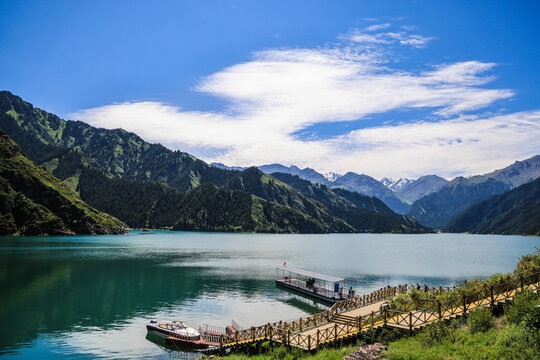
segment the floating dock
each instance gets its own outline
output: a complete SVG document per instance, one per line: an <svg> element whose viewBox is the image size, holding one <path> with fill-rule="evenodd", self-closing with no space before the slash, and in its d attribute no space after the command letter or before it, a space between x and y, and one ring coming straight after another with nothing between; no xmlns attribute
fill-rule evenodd
<svg viewBox="0 0 540 360"><path fill-rule="evenodd" d="M355 297L355 292L356 284L343 278L333 276L319 273L290 266L284 265L277 268L278 277L275 282L277 286L300 295L331 306L337 302L349 299Z"/></svg>

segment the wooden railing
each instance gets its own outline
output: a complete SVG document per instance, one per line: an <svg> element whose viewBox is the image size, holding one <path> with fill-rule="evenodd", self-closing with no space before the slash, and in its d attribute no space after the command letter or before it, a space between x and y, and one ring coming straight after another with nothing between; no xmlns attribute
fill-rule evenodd
<svg viewBox="0 0 540 360"><path fill-rule="evenodd" d="M461 315L477 307L493 306L496 302L502 302L514 297L517 291L535 290L539 288L540 269L533 269L528 273L509 276L503 281L493 284L484 283L476 288L468 289L464 286L451 288L430 288L424 295L436 294L448 297L443 301L437 298L421 298L418 292L414 292L415 298L399 303L399 308L385 307L366 315L357 317L345 316L341 319L351 319L343 323L330 323L333 316L386 299L391 296L412 291L419 288L405 285L384 288L368 295L354 298L337 303L327 311L290 322L280 322L269 324L240 331L234 334L220 335L220 346L225 347L265 340L273 341L307 350L316 349L320 344L356 334L369 329L384 326L391 326L413 330L432 322ZM311 331L306 335L306 331L316 329L318 331Z"/></svg>

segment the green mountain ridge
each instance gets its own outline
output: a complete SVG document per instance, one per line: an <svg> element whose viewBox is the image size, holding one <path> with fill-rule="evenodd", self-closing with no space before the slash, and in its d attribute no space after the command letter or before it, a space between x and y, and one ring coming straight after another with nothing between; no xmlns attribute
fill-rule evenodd
<svg viewBox="0 0 540 360"><path fill-rule="evenodd" d="M450 232L465 232L481 234L528 235L533 235L540 236L540 178L537 179L477 204L470 207L455 218L446 226L444 230Z"/></svg>
<svg viewBox="0 0 540 360"><path fill-rule="evenodd" d="M125 225L118 220L91 207L78 198L67 186L44 169L37 166L23 154L19 146L12 141L5 132L0 131L0 235L62 235L83 234L120 234L125 233Z"/></svg>
<svg viewBox="0 0 540 360"><path fill-rule="evenodd" d="M482 175L478 175L466 178L460 177L454 179L449 183L442 187L438 192L425 196L414 202L408 214L419 220L422 224L436 228L443 228L454 218L469 207L488 199L492 196L497 195L540 177L540 156L537 155L522 161L518 161L504 168Z"/></svg>
<svg viewBox="0 0 540 360"><path fill-rule="evenodd" d="M137 180L128 180L114 177L103 170L91 159L89 159L77 150L67 149L61 149L64 151L55 151L43 164L51 173L60 179L74 191L88 204L120 219L131 227L140 228L160 228L171 227L180 215L179 203L183 197L183 193L162 183L148 182Z"/></svg>
<svg viewBox="0 0 540 360"><path fill-rule="evenodd" d="M180 205L182 210L180 217L174 225L173 230L196 231L243 232L284 233L325 233L329 231L325 225L306 215L301 212L273 202L259 198L244 191L223 189L210 183L205 183L187 193Z"/></svg>
<svg viewBox="0 0 540 360"><path fill-rule="evenodd" d="M225 187L234 190L241 190L252 194L260 198L272 201L279 204L301 212L316 220L322 224L326 224L327 232L354 232L354 228L341 219L334 216L331 211L322 204L315 200L304 195L297 190L254 167L251 167L237 174L228 181Z"/></svg>
<svg viewBox="0 0 540 360"><path fill-rule="evenodd" d="M412 206L408 214L412 216L423 224L435 228L441 228L448 224L452 219L472 205L509 190L508 185L491 178L487 179L485 182L477 183L462 177L458 177L446 185L439 191L426 196L416 201Z"/></svg>
<svg viewBox="0 0 540 360"><path fill-rule="evenodd" d="M387 205L377 198L364 195L357 192L352 192L337 188L329 190L327 186L310 182L299 177L300 176L281 173L272 173L274 177L296 189L303 194L316 200L328 208L336 216L354 227L357 232L362 232L367 230L370 232L385 232L389 229L397 233L408 233L429 232L432 230L423 226L417 221L410 217L397 214L390 209Z"/></svg>
<svg viewBox="0 0 540 360"><path fill-rule="evenodd" d="M37 108L8 92L0 92L0 127L6 130L32 158L60 178L90 204L119 218L134 227L165 227L174 225L176 229L186 226L213 231L227 228L227 224L217 223L217 228L212 230L209 222L200 217L192 217L190 222L181 222L184 215L192 214L192 209L184 207L184 203L196 196L207 199L201 203L211 204L220 203L219 197L231 198L231 193L207 187L192 193L202 184L208 182L229 191L236 190L269 201L269 205L276 208L278 213L297 218L299 211L310 225L302 227L302 231L335 232L373 231L374 225L368 221L371 211L343 216L343 209L334 209L340 216L316 200L303 194L294 188L255 169L240 171L217 169L186 153L170 150L158 144L149 144L136 135L120 129L113 130L99 129L78 121L66 121ZM301 222L279 223L271 215L263 221L246 227L238 226L226 231L256 231L297 232L301 230L291 228L291 223L300 226ZM377 232L426 232L425 228L419 226L415 228L412 223L385 225L387 214L377 214ZM246 216L251 213L251 218L262 219L245 206ZM294 212L288 212L276 205L289 207ZM214 209L199 209L210 213ZM203 223L193 223L193 219L203 221ZM347 222L355 222L354 227Z"/></svg>
<svg viewBox="0 0 540 360"><path fill-rule="evenodd" d="M53 147L68 148L78 150L88 157L93 159L107 172L117 177L146 181L163 182L182 191L186 191L204 182L211 182L221 185L231 176L231 172L213 167L187 153L170 150L159 144L150 144L134 134L121 129L109 130L95 127L79 121L66 121L53 114L37 108L7 91L1 91L0 96L0 128L7 132L13 140L29 153L30 148L40 142Z"/></svg>

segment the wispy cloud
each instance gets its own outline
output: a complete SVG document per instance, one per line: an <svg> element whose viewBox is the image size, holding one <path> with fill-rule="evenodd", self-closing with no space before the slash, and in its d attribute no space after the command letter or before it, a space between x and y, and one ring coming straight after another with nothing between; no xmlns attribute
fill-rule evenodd
<svg viewBox="0 0 540 360"><path fill-rule="evenodd" d="M393 68L376 46L385 46L384 42L371 42L375 47L356 46L356 41L347 34L349 41L333 47L309 49L271 49L255 53L250 61L226 68L203 79L196 86L194 90L228 100L230 106L223 112L196 112L158 102L128 102L79 111L73 117L100 127L113 128L120 127L140 134L143 138L190 152L209 161L219 161L232 165L253 165L274 162L312 167L321 171L355 171L377 176L418 176L431 172L451 177L456 174L470 174L502 165L540 150L537 139L540 134L540 112L535 112L478 118L462 117L465 113L485 107L499 100L513 96L513 92L506 89L489 89L481 87L494 77L481 75L494 69L495 64L472 61L440 65L415 72ZM294 134L314 124L357 120L388 111L429 108L441 120L354 130L346 134L325 140L297 138ZM416 35L396 33L370 33L376 38L399 45Z"/></svg>
<svg viewBox="0 0 540 360"><path fill-rule="evenodd" d="M386 23L382 24L378 24L370 26L365 29L365 31L369 31L368 32L381 30L387 28L388 28L392 25L389 23Z"/></svg>
<svg viewBox="0 0 540 360"><path fill-rule="evenodd" d="M401 27L406 31L391 32L393 31L383 32L374 32L376 31L386 29L392 26L389 22L384 24L379 24L370 26L362 30L356 29L351 30L348 34L341 36L342 39L361 44L369 44L404 45L420 48L425 47L428 42L434 39L433 37L428 37L417 34L411 34L410 31L414 28L409 28Z"/></svg>

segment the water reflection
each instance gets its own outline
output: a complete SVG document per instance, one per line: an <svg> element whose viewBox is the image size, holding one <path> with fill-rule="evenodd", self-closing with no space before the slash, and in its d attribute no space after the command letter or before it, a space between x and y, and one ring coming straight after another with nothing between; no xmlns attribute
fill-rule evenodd
<svg viewBox="0 0 540 360"><path fill-rule="evenodd" d="M145 324L152 319L182 320L194 327L206 323L222 326L229 325L232 319L245 327L281 320L285 321L324 310L325 306L276 288L274 284L275 268L285 260L300 267L354 279L358 282L360 295L390 284L421 282L433 286L450 286L464 279L512 270L519 256L533 250L540 242L538 238L454 236L346 235L315 235L311 236L169 233L159 233L112 237L81 236L68 238L0 238L0 323L0 355L7 357L72 358L166 358L183 355L146 339Z"/></svg>

